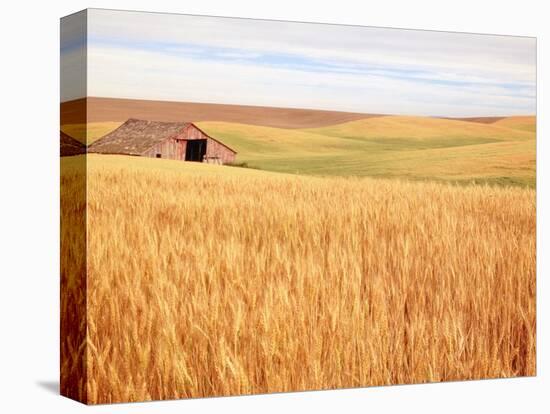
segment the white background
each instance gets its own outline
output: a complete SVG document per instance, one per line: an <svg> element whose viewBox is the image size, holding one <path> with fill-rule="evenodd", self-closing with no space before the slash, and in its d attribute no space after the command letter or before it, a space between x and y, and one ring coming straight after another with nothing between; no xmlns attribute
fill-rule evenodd
<svg viewBox="0 0 550 414"><path fill-rule="evenodd" d="M544 138L549 128L543 99L548 91L550 27L544 1L417 0L339 1L328 2L291 0L261 1L244 0L140 1L96 1L65 0L53 2L4 2L0 16L0 70L1 134L0 189L0 411L5 413L20 412L81 412L85 410L96 413L145 412L284 412L288 410L306 412L419 412L423 413L512 412L550 412L550 368L548 335L549 291L545 277L549 267L548 255L542 254L550 248L544 236L548 234L548 168L543 161L549 159L549 147ZM89 408L57 395L59 333L58 180L59 17L87 7L97 7L290 20L538 36L538 375L534 378L371 388L361 389L114 405Z"/></svg>

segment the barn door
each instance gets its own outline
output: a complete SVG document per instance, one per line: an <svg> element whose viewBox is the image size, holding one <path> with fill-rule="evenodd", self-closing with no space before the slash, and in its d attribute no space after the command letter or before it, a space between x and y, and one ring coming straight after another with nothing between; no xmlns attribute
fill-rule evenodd
<svg viewBox="0 0 550 414"><path fill-rule="evenodd" d="M206 150L207 140L205 139L201 139L197 140L191 140L187 141L185 160L188 161L193 161L202 162L205 154L206 154Z"/></svg>

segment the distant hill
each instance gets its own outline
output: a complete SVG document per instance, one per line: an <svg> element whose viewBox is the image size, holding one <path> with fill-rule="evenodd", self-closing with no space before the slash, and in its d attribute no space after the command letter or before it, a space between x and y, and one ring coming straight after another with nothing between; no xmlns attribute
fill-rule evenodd
<svg viewBox="0 0 550 414"><path fill-rule="evenodd" d="M524 131L532 132L536 132L536 116L513 116L509 117L499 120L493 124L502 127Z"/></svg>
<svg viewBox="0 0 550 414"><path fill-rule="evenodd" d="M383 115L304 109L282 108L251 106L214 104L125 99L92 97L61 103L61 124L78 124L86 122L83 116L87 105L88 122L100 122L113 121L122 122L130 118L136 118L160 121L211 121L230 122L284 128L314 128L374 117Z"/></svg>
<svg viewBox="0 0 550 414"><path fill-rule="evenodd" d="M521 140L534 138L529 129L529 120L519 122L512 118L502 118L492 123L484 123L468 121L458 119L422 117L418 116L387 116L378 118L354 121L320 128L307 129L309 132L338 137L363 140L367 139L406 144L417 146L420 142L424 142L430 147L442 147L482 143L503 140ZM534 116L530 121L534 125Z"/></svg>
<svg viewBox="0 0 550 414"><path fill-rule="evenodd" d="M400 116L386 116L377 118L358 120L319 128L299 129L286 129L221 122L199 122L199 127L228 144L238 152L237 159L253 167L279 172L329 176L367 176L385 178L401 178L413 180L432 180L468 183L473 181L492 184L529 186L534 188L536 167L535 133L526 129L535 122L535 118L518 120L513 118L499 121L506 125L471 122L424 117Z"/></svg>

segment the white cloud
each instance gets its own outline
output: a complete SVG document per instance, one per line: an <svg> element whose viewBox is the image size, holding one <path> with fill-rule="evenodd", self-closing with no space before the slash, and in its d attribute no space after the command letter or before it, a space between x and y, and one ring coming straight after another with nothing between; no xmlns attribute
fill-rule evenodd
<svg viewBox="0 0 550 414"><path fill-rule="evenodd" d="M531 38L481 35L297 23L99 10L90 10L89 15L89 95L293 107L303 107L368 112L458 116L533 113L535 102L535 41ZM275 64L262 56L308 62L306 66ZM217 55L209 59L197 58L192 55L202 48L204 52L215 49ZM331 65L327 71L316 70L310 66L315 65ZM162 45L156 51L151 45Z"/></svg>

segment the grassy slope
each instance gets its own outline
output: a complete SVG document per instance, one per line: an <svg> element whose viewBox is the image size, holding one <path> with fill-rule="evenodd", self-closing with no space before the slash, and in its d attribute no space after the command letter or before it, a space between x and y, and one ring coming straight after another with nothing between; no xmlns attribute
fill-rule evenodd
<svg viewBox="0 0 550 414"><path fill-rule="evenodd" d="M350 139L390 140L397 143L410 143L425 144L430 147L441 146L441 147L466 145L500 141L505 140L526 140L533 137L529 132L504 127L497 124L485 124L455 120L422 117L404 116L388 116L344 123L327 127L311 129L309 131L325 135L334 136Z"/></svg>
<svg viewBox="0 0 550 414"><path fill-rule="evenodd" d="M513 129L532 132L536 132L536 117L532 116L512 116L514 117L509 117L498 121L492 124L501 127L505 127Z"/></svg>
<svg viewBox="0 0 550 414"><path fill-rule="evenodd" d="M535 186L535 134L525 130L525 119L519 130L497 125L450 120L415 117L389 116L345 123L318 129L286 130L246 125L215 122L198 123L200 127L227 143L238 151L238 159L253 166L274 171L320 175L347 175L406 178L424 180L428 179L461 182L475 181L492 183Z"/></svg>

